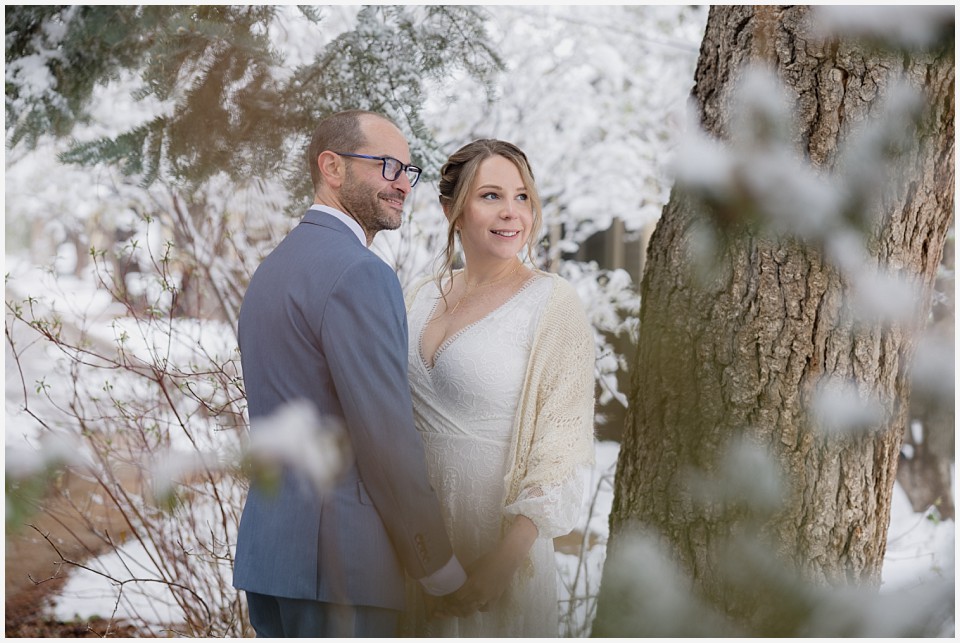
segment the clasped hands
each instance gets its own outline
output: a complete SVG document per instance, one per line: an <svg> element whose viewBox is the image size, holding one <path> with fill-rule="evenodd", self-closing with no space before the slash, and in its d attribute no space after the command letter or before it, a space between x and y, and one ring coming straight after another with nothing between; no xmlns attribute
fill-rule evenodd
<svg viewBox="0 0 960 643"><path fill-rule="evenodd" d="M426 604L428 618L463 617L469 616L479 611L487 611L497 602L528 555L531 547L537 536L538 531L534 523L524 516L520 515L514 520L501 541L494 550L478 558L466 567L467 580L457 591L442 597L428 597Z"/></svg>
<svg viewBox="0 0 960 643"><path fill-rule="evenodd" d="M486 611L498 600L509 584L517 567L498 549L479 558L466 567L467 579L463 586L453 593L440 597L426 595L427 618L467 617L479 611Z"/></svg>

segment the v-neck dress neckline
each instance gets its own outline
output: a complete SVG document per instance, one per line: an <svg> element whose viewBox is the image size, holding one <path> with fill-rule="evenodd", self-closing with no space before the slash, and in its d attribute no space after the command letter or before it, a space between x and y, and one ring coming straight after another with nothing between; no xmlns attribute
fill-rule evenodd
<svg viewBox="0 0 960 643"><path fill-rule="evenodd" d="M421 363L429 374L436 368L438 358L442 356L446 349L460 337L472 329L492 318L503 310L524 292L532 283L544 278L543 275L535 273L523 283L519 289L506 300L495 308L480 318L458 330L443 341L434 352L432 360L427 360L423 350L423 336L429 323L434 317L442 297L437 297L417 335L417 351Z"/></svg>

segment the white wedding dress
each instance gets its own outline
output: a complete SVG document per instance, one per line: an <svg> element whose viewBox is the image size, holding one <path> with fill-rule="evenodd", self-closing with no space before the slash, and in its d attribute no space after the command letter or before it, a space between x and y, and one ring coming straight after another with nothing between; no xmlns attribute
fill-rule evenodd
<svg viewBox="0 0 960 643"><path fill-rule="evenodd" d="M514 437L515 417L534 333L551 291L551 279L538 274L526 282L519 292L496 310L452 336L437 349L432 368L423 355L421 341L424 328L440 300L436 284L430 281L421 288L409 310L409 373L417 427L423 440L430 479L437 492L456 556L464 566L493 549L501 536L502 516L523 513L539 527L539 535L530 553L531 565L520 570L510 588L488 610L466 618L423 619L423 606L415 604L409 616L413 635L433 637L554 637L558 635L557 575L552 538L569 532L575 524L583 494L582 477L550 490L524 490L516 503L503 507L510 444Z"/></svg>

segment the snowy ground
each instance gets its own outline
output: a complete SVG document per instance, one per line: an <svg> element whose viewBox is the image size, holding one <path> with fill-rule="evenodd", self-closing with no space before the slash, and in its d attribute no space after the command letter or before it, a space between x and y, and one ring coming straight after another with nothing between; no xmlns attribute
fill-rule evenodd
<svg viewBox="0 0 960 643"><path fill-rule="evenodd" d="M930 512L915 513L901 487L897 484L894 490L886 556L883 568L883 591L890 592L909 589L946 578L953 579L955 567L955 521L939 521ZM615 442L597 442L597 466L594 473L596 496L593 513L589 520L589 530L598 535L600 542L605 542L608 534L608 518L613 502L612 483L620 445ZM596 591L605 557L604 547L600 545L588 553L583 563L573 556L558 553L557 558L562 590L571 586L579 565L581 578L575 594L582 595ZM586 607L580 604L580 609L570 618L561 634L586 636ZM586 498L584 511L586 516L591 498ZM566 593L560 599L567 600L570 594ZM561 613L566 604L561 602Z"/></svg>
<svg viewBox="0 0 960 643"><path fill-rule="evenodd" d="M898 485L894 496L888 546L884 567L884 587L889 590L906 589L938 578L954 576L955 525L953 521L936 521L923 514L913 512L905 495ZM608 518L612 502L612 481L619 445L613 442L598 442L597 446L596 495L585 502L594 502L588 529L598 536L601 544L588 550L582 563L576 556L557 553L557 559L562 588L579 574L576 593L581 596L595 593L598 587L605 553L602 543L606 540ZM55 607L55 617L62 620L113 613L116 601L116 589L104 578L76 572L71 576ZM128 592L124 600L117 608L116 617L125 618L137 614L153 614L157 623L177 622L177 613L171 600L161 593L149 594ZM563 614L570 604L561 602L564 625L562 634L586 636L588 624L587 610L592 601L576 602L570 614ZM135 567L144 557L144 551L133 545L120 554L113 553L103 557L100 562L105 567L121 575L124 568Z"/></svg>

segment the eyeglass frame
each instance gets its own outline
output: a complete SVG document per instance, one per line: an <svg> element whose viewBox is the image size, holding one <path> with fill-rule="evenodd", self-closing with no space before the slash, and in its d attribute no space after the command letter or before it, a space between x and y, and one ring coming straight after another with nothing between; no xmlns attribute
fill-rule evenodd
<svg viewBox="0 0 960 643"><path fill-rule="evenodd" d="M390 156L376 156L351 153L333 152L341 156L382 161L382 175L385 180L390 181L395 181L399 178L401 174L405 174L410 182L411 189L417 184L421 176L423 170L419 167L411 164L405 164L400 160ZM401 167L392 179L387 176L386 171L388 160L396 163ZM414 179L410 181L410 177L407 173L408 169L416 170L416 175Z"/></svg>

